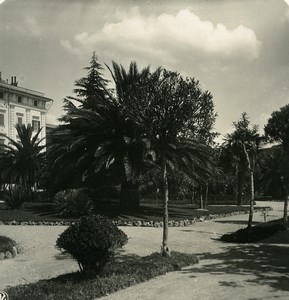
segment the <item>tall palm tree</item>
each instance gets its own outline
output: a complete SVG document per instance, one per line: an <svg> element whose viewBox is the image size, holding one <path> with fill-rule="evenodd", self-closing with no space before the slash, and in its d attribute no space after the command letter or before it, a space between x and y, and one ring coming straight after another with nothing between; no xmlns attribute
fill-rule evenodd
<svg viewBox="0 0 289 300"><path fill-rule="evenodd" d="M9 143L2 145L4 150L0 154L0 159L1 169L0 174L2 182L7 183L15 183L21 185L28 192L30 192L32 188L37 182L38 176L44 162L44 151L45 146L40 143L44 140L39 138L42 128L41 128L34 134L32 126L21 125L17 124L15 127L20 141L16 141L9 137L2 135L8 139Z"/></svg>
<svg viewBox="0 0 289 300"><path fill-rule="evenodd" d="M253 126L251 130L249 127L249 121L246 113L243 113L241 118L238 122L234 122L235 131L225 137L225 145L230 149L232 154L236 159L238 190L238 204L241 204L241 198L245 175L248 170L250 174L250 208L248 224L248 228L251 228L252 224L254 208L254 199L255 195L254 186L254 172L256 156L257 151L259 147L260 139L257 126Z"/></svg>

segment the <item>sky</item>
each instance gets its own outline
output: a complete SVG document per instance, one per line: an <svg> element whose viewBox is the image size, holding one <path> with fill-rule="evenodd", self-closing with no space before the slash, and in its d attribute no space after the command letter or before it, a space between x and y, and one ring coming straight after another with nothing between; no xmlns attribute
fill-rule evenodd
<svg viewBox="0 0 289 300"><path fill-rule="evenodd" d="M63 100L66 96L73 95L74 81L86 75L85 67L89 65L93 50L97 55L100 63L111 65L112 61L122 64L126 69L131 61L136 61L140 68L150 65L152 70L159 66L178 72L182 75L195 78L200 81L201 89L211 91L218 116L214 129L221 134L220 138L233 130L232 122L239 120L243 111L248 113L251 124L258 125L261 133L272 112L289 103L289 0L159 0L84 0L0 0L0 70L3 79L17 76L19 86L43 92L54 101L47 114L47 123L56 124L58 119L63 113ZM104 76L111 79L108 71L104 69Z"/></svg>

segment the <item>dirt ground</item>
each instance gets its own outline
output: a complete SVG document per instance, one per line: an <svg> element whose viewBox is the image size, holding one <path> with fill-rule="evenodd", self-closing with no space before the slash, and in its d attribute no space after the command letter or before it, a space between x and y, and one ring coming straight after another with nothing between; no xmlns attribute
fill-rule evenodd
<svg viewBox="0 0 289 300"><path fill-rule="evenodd" d="M103 298L109 300L118 299L122 300L181 299L248 299L252 300L271 299L289 299L289 231L283 232L261 243L237 245L222 243L216 239L224 233L234 231L245 226L249 215L239 215L217 219L212 221L197 223L189 227L169 228L169 243L171 250L196 254L200 260L199 264L182 270L168 274L118 292ZM0 235L6 235L17 241L23 247L23 252L13 259L0 261L0 291L9 285L14 285L37 281L41 279L49 278L78 269L77 263L67 256L61 254L54 246L58 235L67 227L57 226L12 226L0 225ZM121 227L129 237L129 243L124 247L123 254L131 254L146 255L160 250L162 235L162 228ZM274 210L269 213L268 220L276 219L282 217L283 204L276 202L257 202L257 205L271 205ZM259 213L255 213L254 220L263 222L263 218Z"/></svg>

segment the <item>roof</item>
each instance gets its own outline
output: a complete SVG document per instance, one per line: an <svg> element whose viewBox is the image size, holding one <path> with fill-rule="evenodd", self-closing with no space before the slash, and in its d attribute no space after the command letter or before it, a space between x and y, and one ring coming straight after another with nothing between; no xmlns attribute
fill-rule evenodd
<svg viewBox="0 0 289 300"><path fill-rule="evenodd" d="M5 81L1 80L0 83L0 87L1 87L7 90L11 90L19 93L24 94L35 97L40 98L45 101L48 102L54 101L52 99L45 97L43 92L40 92L25 88L20 87L12 84L6 83Z"/></svg>

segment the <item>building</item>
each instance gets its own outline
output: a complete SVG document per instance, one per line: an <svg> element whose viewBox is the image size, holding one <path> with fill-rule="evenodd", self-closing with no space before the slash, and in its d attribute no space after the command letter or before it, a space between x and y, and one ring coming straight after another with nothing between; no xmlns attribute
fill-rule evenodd
<svg viewBox="0 0 289 300"><path fill-rule="evenodd" d="M15 76L11 77L11 81L9 84L8 80L3 80L0 73L0 133L4 134L13 139L18 140L17 132L15 128L15 124L25 124L26 126L30 123L35 134L39 128L43 128L39 137L40 139L44 138L42 144L45 144L46 132L46 114L51 105L53 100L45 97L43 93L18 86L18 83ZM0 136L0 144L7 143L6 139Z"/></svg>

